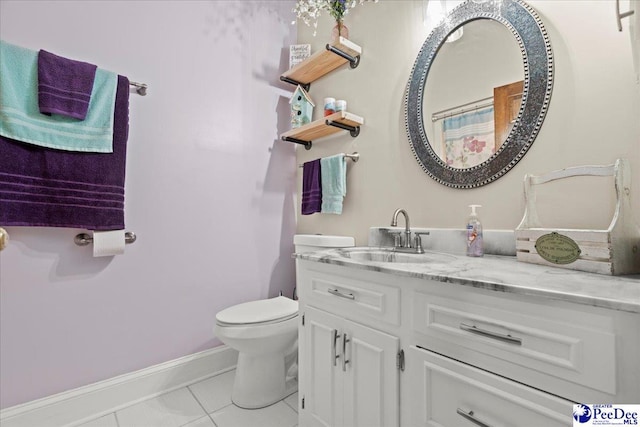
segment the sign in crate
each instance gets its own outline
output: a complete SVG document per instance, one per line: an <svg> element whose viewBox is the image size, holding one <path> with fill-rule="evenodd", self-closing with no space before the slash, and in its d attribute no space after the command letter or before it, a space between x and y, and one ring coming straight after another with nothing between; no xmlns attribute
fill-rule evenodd
<svg viewBox="0 0 640 427"><path fill-rule="evenodd" d="M610 275L620 275L640 273L640 228L635 222L631 212L630 201L630 176L628 162L619 158L613 165L599 166L585 166L573 167L551 172L541 176L526 175L524 184L525 202L525 215L515 231L516 241L516 255L518 261ZM573 176L614 176L616 196L616 209L609 227L605 230L558 229L543 228L539 221L535 204L535 190L537 185Z"/></svg>

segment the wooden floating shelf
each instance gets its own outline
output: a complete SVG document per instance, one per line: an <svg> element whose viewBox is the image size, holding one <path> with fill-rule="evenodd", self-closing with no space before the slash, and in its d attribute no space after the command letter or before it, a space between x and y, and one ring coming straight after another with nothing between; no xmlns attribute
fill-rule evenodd
<svg viewBox="0 0 640 427"><path fill-rule="evenodd" d="M318 79L344 64L350 62L352 68L355 68L359 62L360 55L362 51L361 47L345 38L340 37L338 42L331 43L326 45L326 50L319 51L281 75L281 80L304 85L308 85L312 82ZM341 55L342 53L354 59L354 62Z"/></svg>
<svg viewBox="0 0 640 427"><path fill-rule="evenodd" d="M282 134L281 139L285 141L296 142L305 145L306 149L310 149L312 141L334 134L343 130L348 130L353 138L359 134L360 126L364 124L364 118L345 111L340 111L312 122L298 128L296 128Z"/></svg>

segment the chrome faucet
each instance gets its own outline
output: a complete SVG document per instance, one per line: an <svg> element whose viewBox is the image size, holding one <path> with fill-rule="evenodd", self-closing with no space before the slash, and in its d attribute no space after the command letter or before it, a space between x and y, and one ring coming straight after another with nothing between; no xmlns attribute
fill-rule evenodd
<svg viewBox="0 0 640 427"><path fill-rule="evenodd" d="M401 243L400 247L405 248L411 248L411 237L410 222L408 214L404 209L396 209L393 215L391 223L391 227L397 227L397 222L398 216L401 212L405 219L405 230L404 232L405 236L404 242L405 243ZM402 238L401 241L402 242Z"/></svg>

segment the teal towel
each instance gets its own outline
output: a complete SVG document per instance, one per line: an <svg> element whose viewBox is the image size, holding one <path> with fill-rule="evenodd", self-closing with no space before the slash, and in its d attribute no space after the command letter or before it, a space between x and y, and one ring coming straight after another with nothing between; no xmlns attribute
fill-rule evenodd
<svg viewBox="0 0 640 427"><path fill-rule="evenodd" d="M322 195L322 200L321 213L342 214L343 200L346 193L346 159L343 154L337 155L321 159L321 173Z"/></svg>
<svg viewBox="0 0 640 427"><path fill-rule="evenodd" d="M117 74L97 68L87 116L83 121L59 115L45 116L39 112L38 95L37 52L10 44L0 40L0 135L16 140L49 148L72 151L89 152L112 153L114 109L117 84Z"/></svg>

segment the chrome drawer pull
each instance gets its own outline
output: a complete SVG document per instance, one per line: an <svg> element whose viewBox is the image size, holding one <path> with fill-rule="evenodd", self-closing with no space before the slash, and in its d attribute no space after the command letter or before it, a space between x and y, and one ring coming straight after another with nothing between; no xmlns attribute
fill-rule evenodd
<svg viewBox="0 0 640 427"><path fill-rule="evenodd" d="M336 354L337 352L336 348L337 346L337 340L340 336L340 335L336 329L332 329L332 342L333 340L332 347L331 358L333 365L333 366L337 366L337 362L336 360L341 356Z"/></svg>
<svg viewBox="0 0 640 427"><path fill-rule="evenodd" d="M343 293L341 292L337 289L333 289L329 288L327 291L332 294L340 297L348 299L355 300L355 296L351 293Z"/></svg>
<svg viewBox="0 0 640 427"><path fill-rule="evenodd" d="M518 345L522 345L522 339L508 335L498 333L486 330L479 328L474 325L471 326L464 323L460 323L460 329L477 334L509 343Z"/></svg>
<svg viewBox="0 0 640 427"><path fill-rule="evenodd" d="M456 413L461 416L475 424L481 427L491 427L490 425L483 422L474 417L474 413L473 411L469 411L468 413L463 410L459 408L457 408Z"/></svg>
<svg viewBox="0 0 640 427"><path fill-rule="evenodd" d="M343 355L342 364L342 368L343 372L346 372L346 365L350 362L346 357L346 344L351 341L347 338L347 334L343 331L342 338L342 357Z"/></svg>

